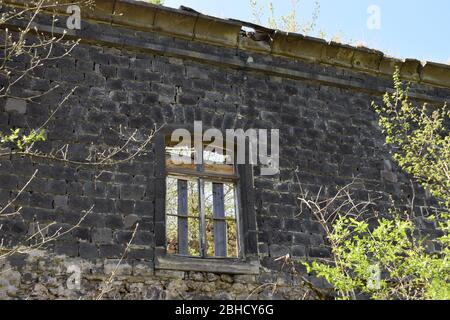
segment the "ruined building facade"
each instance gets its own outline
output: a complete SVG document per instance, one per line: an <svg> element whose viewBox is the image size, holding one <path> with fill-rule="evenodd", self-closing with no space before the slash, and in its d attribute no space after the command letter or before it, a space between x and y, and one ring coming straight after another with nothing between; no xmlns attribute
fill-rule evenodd
<svg viewBox="0 0 450 320"><path fill-rule="evenodd" d="M47 125L46 140L35 147L47 153L68 144L67 158L83 162L94 149L120 145L120 132L136 132L136 140L144 137L154 128L161 128L142 154L132 160L99 167L72 164L33 157L5 156L0 157L0 202L2 206L14 197L36 171L36 176L15 203L14 208L22 207L20 215L2 219L0 237L7 248L19 243L39 227L52 223L48 233L69 230L92 208L79 227L31 252L18 253L0 262L0 298L88 298L98 293L98 288L118 266L107 298L184 299L198 298L231 299L291 299L314 298L286 261L277 259L289 253L302 277L320 288L327 285L306 273L299 260L326 257L330 254L320 224L307 212L300 212L298 200L300 185L314 195L321 188L325 197L359 177L352 190L358 199L377 198L377 209L389 208L391 199L405 205L412 194L409 177L400 171L391 159L371 104L372 100L381 103L381 95L391 88L394 68L399 66L403 80L411 81L411 96L415 101L442 104L450 99L450 66L411 60L402 61L387 57L379 52L261 28L237 21L214 18L188 10L176 10L133 1L97 1L94 9L82 8L81 30L68 30L67 37L82 40L69 55L45 65L19 87L21 93L43 92L58 83L60 87L34 102L11 98L0 100L0 131L5 132L12 128L36 128L46 120L68 91L77 88ZM239 249L238 257L222 259L181 256L168 251L166 230L167 216L166 181L168 170L164 147L167 135L175 128L191 128L195 120L202 121L204 128L229 129L280 129L280 173L263 177L258 166L239 168L235 182ZM416 187L417 221L424 232L434 233L433 226L424 221L420 208L436 204L422 189ZM37 20L39 31L51 32L49 17L44 15ZM66 28L66 15L61 15L54 34L62 34ZM126 249L137 223L139 224L131 245Z"/></svg>

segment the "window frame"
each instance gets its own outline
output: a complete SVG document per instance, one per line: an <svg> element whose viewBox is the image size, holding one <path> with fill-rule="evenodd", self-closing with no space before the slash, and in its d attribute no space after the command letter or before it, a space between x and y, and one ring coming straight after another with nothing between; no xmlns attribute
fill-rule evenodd
<svg viewBox="0 0 450 320"><path fill-rule="evenodd" d="M155 238L155 269L170 270L211 272L231 274L259 274L259 263L257 245L256 217L254 207L253 174L253 167L249 165L235 165L237 181L236 186L236 220L238 232L238 244L239 250L238 257L204 257L189 256L167 253L166 237L166 177L174 175L166 169L166 142L172 131L178 128L184 128L192 132L189 127L168 125L155 136L155 183L154 187L155 193L155 218L154 222ZM220 174L216 175L207 173L208 181L222 177ZM180 171L180 175L189 173Z"/></svg>
<svg viewBox="0 0 450 320"><path fill-rule="evenodd" d="M239 183L239 179L229 179L221 180L218 178L205 177L205 175L201 174L196 175L192 173L184 175L179 174L172 171L167 171L166 178L170 177L178 181L196 181L199 185L199 189L201 183L221 184L223 187L225 183L233 184L234 200L235 214L234 218L226 217L220 218L212 216L213 217L207 217L205 211L200 208L199 216L194 216L174 214L168 214L166 211L166 226L167 224L167 217L170 216L187 219L198 219L201 227L198 231L199 233L199 248L200 256L193 256L181 253L170 253L174 255L186 257L194 257L206 259L238 259L242 257L242 239L241 228L240 207L239 205L240 201ZM235 221L236 223L237 253L235 257L223 256L215 256L207 255L206 235L206 226L204 225L208 219L213 221L214 224L217 221L222 221L226 223L229 221ZM214 250L216 250L216 244L214 244ZM166 231L166 237L167 235L167 229ZM203 190L204 192L204 185Z"/></svg>

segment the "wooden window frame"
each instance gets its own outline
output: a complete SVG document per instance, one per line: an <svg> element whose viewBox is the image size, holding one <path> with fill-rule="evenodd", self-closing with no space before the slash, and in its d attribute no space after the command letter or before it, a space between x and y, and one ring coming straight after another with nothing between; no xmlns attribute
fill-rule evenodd
<svg viewBox="0 0 450 320"><path fill-rule="evenodd" d="M251 165L236 165L236 196L235 200L237 209L236 220L238 231L238 245L239 249L237 258L227 257L202 257L168 254L166 244L166 194L166 177L176 174L180 176L191 176L192 171L188 172L181 170L175 172L166 170L166 140L168 135L179 126L166 126L164 130L160 131L155 137L155 222L155 269L186 271L196 271L232 274L259 274L259 263L257 245L256 217L254 207L253 180L253 169ZM223 176L210 173L201 173L198 175L210 181L223 181Z"/></svg>

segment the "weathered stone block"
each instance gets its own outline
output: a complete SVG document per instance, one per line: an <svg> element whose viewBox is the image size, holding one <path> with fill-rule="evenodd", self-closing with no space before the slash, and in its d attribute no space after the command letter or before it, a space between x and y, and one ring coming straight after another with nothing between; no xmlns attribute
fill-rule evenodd
<svg viewBox="0 0 450 320"><path fill-rule="evenodd" d="M107 228L94 228L92 231L92 241L95 243L111 243L113 239L113 234L111 229Z"/></svg>
<svg viewBox="0 0 450 320"><path fill-rule="evenodd" d="M124 250L125 250L124 246L115 244L101 244L99 247L99 253L101 258L119 258L124 254Z"/></svg>
<svg viewBox="0 0 450 320"><path fill-rule="evenodd" d="M54 196L53 206L55 209L62 208L67 208L68 206L68 196L66 195L62 195L64 196Z"/></svg>
<svg viewBox="0 0 450 320"><path fill-rule="evenodd" d="M57 254L66 255L70 257L74 257L78 256L78 243L75 241L62 241L60 240L55 243L55 251Z"/></svg>
<svg viewBox="0 0 450 320"><path fill-rule="evenodd" d="M249 37L243 37L241 36L239 40L239 48L244 50L248 50L260 52L266 52L266 53L270 52L271 48L269 43L264 41L256 41L252 39ZM247 63L251 63L251 60L247 60Z"/></svg>
<svg viewBox="0 0 450 320"><path fill-rule="evenodd" d="M178 36L185 37L192 39L194 36L194 31L195 23L197 19L196 15L187 13L182 14L174 10L172 11L167 10L163 11L157 11L154 24L154 30L167 33L174 34Z"/></svg>
<svg viewBox="0 0 450 320"><path fill-rule="evenodd" d="M132 274L133 266L123 261L117 260L109 260L109 259L105 261L104 266L104 272L106 275L110 275L114 273L116 276L131 275Z"/></svg>
<svg viewBox="0 0 450 320"><path fill-rule="evenodd" d="M149 30L154 23L155 15L157 10L155 6L139 4L129 1L125 2L119 1L115 6L115 11L112 20L113 23L132 27L141 30Z"/></svg>
<svg viewBox="0 0 450 320"><path fill-rule="evenodd" d="M352 65L356 68L367 71L378 72L383 56L383 53L379 51L363 48L358 48L358 50L355 50L353 57Z"/></svg>
<svg viewBox="0 0 450 320"><path fill-rule="evenodd" d="M409 81L419 81L420 79L420 75L422 67L421 61L413 59L406 59L402 65L400 70L400 74L403 79Z"/></svg>
<svg viewBox="0 0 450 320"><path fill-rule="evenodd" d="M20 114L25 114L27 110L27 102L24 100L13 98L8 98L6 101L5 107L5 111L8 112L16 112Z"/></svg>
<svg viewBox="0 0 450 320"><path fill-rule="evenodd" d="M322 57L322 53L325 48L326 42L323 40L304 36L297 34L292 34L281 32L276 32L274 36L274 40L272 44L272 53L274 54L287 56L304 59L310 61L320 61Z"/></svg>
<svg viewBox="0 0 450 320"><path fill-rule="evenodd" d="M424 67L420 71L420 76L422 81L432 84L440 86L450 87L450 65L439 64L430 62L427 62Z"/></svg>
<svg viewBox="0 0 450 320"><path fill-rule="evenodd" d="M347 67L351 67L353 59L354 53L354 47L333 42L331 42L326 48L323 52L322 60L326 63Z"/></svg>
<svg viewBox="0 0 450 320"><path fill-rule="evenodd" d="M392 183L396 183L398 181L398 177L397 176L394 172L385 170L382 170L381 173L381 177L385 180Z"/></svg>
<svg viewBox="0 0 450 320"><path fill-rule="evenodd" d="M79 253L80 257L84 259L88 259L92 260L93 259L97 259L99 256L98 250L96 244L88 243L84 242L80 242L79 247Z"/></svg>
<svg viewBox="0 0 450 320"><path fill-rule="evenodd" d="M227 21L220 19L209 17L205 17L199 16L199 17L195 25L194 34L195 34L194 39L210 43L235 47L237 47L239 34L240 34L241 26L240 24Z"/></svg>

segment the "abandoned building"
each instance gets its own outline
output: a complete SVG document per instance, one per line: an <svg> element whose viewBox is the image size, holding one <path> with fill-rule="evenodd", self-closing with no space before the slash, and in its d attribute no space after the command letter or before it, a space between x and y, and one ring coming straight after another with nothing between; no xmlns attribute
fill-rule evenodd
<svg viewBox="0 0 450 320"><path fill-rule="evenodd" d="M391 200L406 206L413 193L409 177L398 169L391 157L371 102L381 103L382 95L393 87L392 78L395 67L399 67L402 79L411 82L411 98L418 103L442 104L450 99L450 66L408 59L404 61L388 57L381 52L268 29L244 22L210 17L187 8L174 9L130 0L95 0L95 6L81 9L81 29L67 29L67 14L62 11L54 28L46 12L37 18L36 25L39 31L81 40L70 53L35 70L34 77L20 83L19 94L43 93L58 83L58 88L32 101L8 97L0 101L0 132L6 132L13 128L37 128L51 116L46 126L46 139L35 146L43 154L64 157L67 161L53 161L47 157L8 155L10 150L0 150L0 208L16 196L12 210L20 210L20 214L2 219L0 234L3 251L19 244L41 228L50 236L59 232L61 236L30 251L16 253L0 262L0 298L89 298L113 272L112 287L103 297L114 299L291 299L314 298L303 280L325 289L328 284L307 274L300 261L326 257L330 254L321 225L307 212L300 212L298 200L300 185L311 194L330 196L339 188L357 179L352 187L356 199L376 198L376 209L382 211L391 206ZM204 129L279 129L279 172L274 175L262 175L259 165L237 165L214 161L204 167L177 165L168 158L174 147L167 139L176 128L192 129L195 121L201 121ZM119 156L120 161L95 165L83 164L93 151L123 145L131 131L131 142L142 141L156 128L156 132L136 157ZM433 225L426 222L424 209L437 204L425 191L415 186L416 221L423 231L433 233ZM23 21L12 21L8 28L20 27ZM21 1L3 1L19 6ZM71 89L65 103L57 107Z"/></svg>

